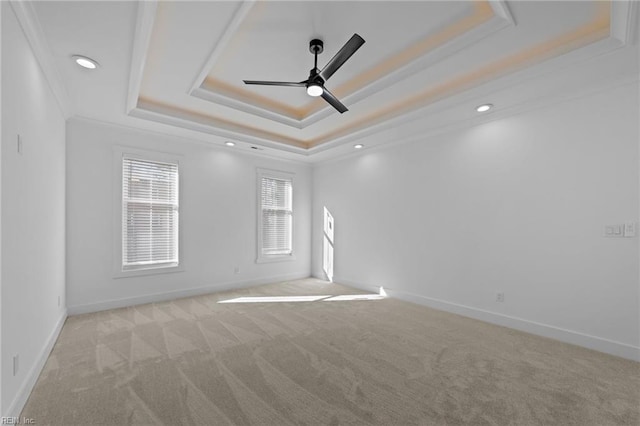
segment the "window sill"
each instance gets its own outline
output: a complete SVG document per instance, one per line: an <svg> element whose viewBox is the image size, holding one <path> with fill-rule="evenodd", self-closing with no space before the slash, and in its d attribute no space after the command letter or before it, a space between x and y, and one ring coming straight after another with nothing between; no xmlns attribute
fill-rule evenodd
<svg viewBox="0 0 640 426"><path fill-rule="evenodd" d="M295 261L296 259L294 255L293 254L291 255L278 255L264 256L260 256L256 259L256 263L258 264L265 263L284 262L291 261Z"/></svg>
<svg viewBox="0 0 640 426"><path fill-rule="evenodd" d="M184 265L177 265L175 266L162 266L143 268L127 270L119 270L114 273L113 278L115 279L133 277L153 275L172 273L184 272Z"/></svg>

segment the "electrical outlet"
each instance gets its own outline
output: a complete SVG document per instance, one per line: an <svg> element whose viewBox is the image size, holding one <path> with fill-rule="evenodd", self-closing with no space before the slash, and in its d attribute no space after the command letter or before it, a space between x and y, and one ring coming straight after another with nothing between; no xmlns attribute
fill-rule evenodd
<svg viewBox="0 0 640 426"><path fill-rule="evenodd" d="M502 292L498 292L496 295L496 302L504 303L504 293Z"/></svg>
<svg viewBox="0 0 640 426"><path fill-rule="evenodd" d="M237 265L234 269L234 274L239 274L240 272L240 267L238 266Z"/></svg>
<svg viewBox="0 0 640 426"><path fill-rule="evenodd" d="M18 374L19 368L19 355L17 354L13 356L13 376L15 376Z"/></svg>
<svg viewBox="0 0 640 426"><path fill-rule="evenodd" d="M23 154L23 144L21 136L18 133L17 138L17 143L16 150L17 148L17 153L21 155Z"/></svg>

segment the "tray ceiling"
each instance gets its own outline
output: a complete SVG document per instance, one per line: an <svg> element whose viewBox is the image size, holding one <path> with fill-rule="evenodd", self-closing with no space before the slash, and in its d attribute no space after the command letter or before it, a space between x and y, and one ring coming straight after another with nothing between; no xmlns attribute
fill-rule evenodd
<svg viewBox="0 0 640 426"><path fill-rule="evenodd" d="M522 81L551 64L557 69L625 46L636 16L631 3L598 1L538 2L462 1L306 1L208 2L204 1L122 2L34 2L32 12L54 60L77 115L129 123L143 119L181 129L305 156L336 147L372 129L388 130L420 111L437 106L449 108L448 100L462 99L481 88L517 75ZM367 43L325 84L350 110L341 115L321 99L308 97L303 88L246 86L242 79L297 81L306 80L314 60L307 47L313 37L324 41L325 50L317 59L321 68L354 33L360 34ZM127 107L102 105L83 97L82 85L90 84L90 76L79 76L66 61L71 53L84 53L102 63L99 86L90 88L108 102L125 93ZM80 18L87 28L73 24Z"/></svg>

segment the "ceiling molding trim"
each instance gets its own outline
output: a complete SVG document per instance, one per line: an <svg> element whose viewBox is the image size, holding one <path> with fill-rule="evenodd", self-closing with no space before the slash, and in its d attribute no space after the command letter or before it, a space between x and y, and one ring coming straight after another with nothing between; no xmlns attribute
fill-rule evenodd
<svg viewBox="0 0 640 426"><path fill-rule="evenodd" d="M411 134L399 137L397 132L383 136L383 140L378 142L374 145L368 144L368 151L378 151L395 148L396 146L410 143L421 142L428 138L442 134L466 129L490 122L499 120L570 101L582 99L606 91L630 85L634 85L640 83L640 77L635 74L627 74L615 80L603 80L595 86L587 87L579 93L573 93L557 92L553 97L544 96L522 102L486 115L479 115L470 120L463 120L438 126L424 127L411 130ZM326 144L310 149L309 155L312 165L322 165L340 161L354 155L353 152L318 160L313 157L336 146L335 144L330 145ZM403 124L420 123L419 117L415 117ZM357 138L349 140L349 144L362 139L370 135L362 135ZM426 107L422 112L428 111Z"/></svg>
<svg viewBox="0 0 640 426"><path fill-rule="evenodd" d="M234 99L204 88L198 87L191 92L191 95L206 101L229 107L240 111L248 113L284 124L294 128L300 129L304 128L300 120L284 115Z"/></svg>
<svg viewBox="0 0 640 426"><path fill-rule="evenodd" d="M387 125L381 128L376 127L347 137L334 140L325 144L314 147L308 150L284 147L280 144L253 138L204 125L199 125L190 120L179 119L159 113L138 108L132 112L131 116L169 126L173 129L180 128L188 132L192 131L231 139L242 142L285 151L291 154L297 154L301 157L296 160L286 160L307 162L313 164L323 164L327 162L336 161L348 157L351 153L338 155L323 159L317 161L317 156L330 149L360 140L373 134L380 134L413 123L420 123L420 118L431 109L443 109L442 104L426 106L409 117L405 116L398 120L394 120L393 126ZM406 136L397 137L397 131L393 133L393 137L387 136L385 141L372 145L371 149L383 149L388 146L413 142L439 134L471 127L486 122L493 121L559 103L588 96L606 90L610 90L626 85L638 83L639 79L637 74L623 76L615 80L604 79L601 84L590 86L578 93L558 92L556 96L539 98L532 101L522 102L511 107L469 120L461 120L455 123L449 123L441 126L421 128ZM475 92L464 94L463 98L447 99L451 101L445 108L451 108L462 102L467 102L482 96ZM494 81L482 87L484 93L491 93L501 85ZM544 74L555 72L558 68L554 66L546 69ZM194 135L170 135L194 140ZM606 40L601 43L612 47L611 40ZM214 143L197 138L197 142L208 143ZM262 152L254 154L279 157ZM523 83L523 80L515 79L513 84ZM514 84L502 88L506 90ZM100 121L87 117L87 120ZM542 76L542 72L535 76ZM147 131L154 131L147 129L141 129ZM588 60L593 57L583 59Z"/></svg>
<svg viewBox="0 0 640 426"><path fill-rule="evenodd" d="M505 84L516 84L534 77L594 56L605 54L623 46L618 39L611 37L611 3L607 2L598 6L599 12L593 20L558 37L528 48L515 54L433 88L429 88L387 108L373 112L351 124L334 130L310 140L301 140L212 116L206 114L152 101L142 102L137 109L137 116L193 130L225 137L230 137L261 145L288 150L306 155L376 132L380 132L418 117L415 111L422 111L434 104L441 105L448 98L457 98L477 94L476 87L498 87ZM493 16L503 26L512 25L508 20Z"/></svg>
<svg viewBox="0 0 640 426"><path fill-rule="evenodd" d="M548 64L550 61L555 64L563 64L567 57L573 58L572 52L578 51L582 54L590 51L589 47L606 45L610 51L622 46L620 42L609 37L611 20L610 15L610 5L602 2L599 7L600 11L592 21L561 36L531 47L446 82L435 87L430 87L425 90L385 108L374 112L348 125L307 141L310 148L347 136L358 133L364 128L371 126L377 127L391 121L390 125L402 115L412 114L412 110L420 109L427 105L471 89L476 85L483 85L494 80L513 74L526 76L528 71L527 66L533 67L533 74L539 71L535 64ZM605 52L596 50L595 54L601 54Z"/></svg>
<svg viewBox="0 0 640 426"><path fill-rule="evenodd" d="M163 123L224 137L238 140L262 146L276 148L298 153L306 153L307 148L306 142L270 132L199 113L194 111L185 110L150 100L140 99L138 106L129 114L139 118L146 118Z"/></svg>
<svg viewBox="0 0 640 426"><path fill-rule="evenodd" d="M112 127L139 133L144 133L162 138L170 138L177 139L183 142L215 149L221 152L228 152L230 149L222 144L226 139L216 140L211 139L209 134L194 131L173 125L167 125L158 121L145 119L144 122L153 127L141 127L133 124L113 122L82 115L75 115L70 119L75 121ZM288 163L307 166L310 168L311 164L307 157L295 157L290 153L283 153L279 147L277 150L258 150L248 149L243 151L237 150L233 151L234 154L255 157L264 157ZM130 116L131 120L138 120L138 117ZM168 126L168 129L164 129L164 126ZM239 142L235 138L234 142Z"/></svg>
<svg viewBox="0 0 640 426"><path fill-rule="evenodd" d="M195 89L199 88L204 82L210 70L222 52L226 47L231 39L254 5L257 0L246 0L239 5L233 17L223 32L221 37L214 47L207 61L202 68L200 72L192 84L188 94L192 94Z"/></svg>
<svg viewBox="0 0 640 426"><path fill-rule="evenodd" d="M155 108L153 102L143 103L135 110L138 118L148 118L150 112L152 120L185 128L225 137L230 137L256 144L284 149L294 148L296 152L311 155L320 151L398 126L419 118L434 105L442 107L442 102L459 102L463 99L477 97L478 93L477 89L492 91L512 86L548 73L553 73L565 67L621 48L622 44L617 40L608 36L608 18L606 28L600 28L598 19L575 32L584 35L573 41L572 33L548 42L559 47L561 52L550 52L558 56L548 58L549 51L544 49L539 52L535 46L531 49L537 53L532 56L524 55L516 55L519 63L524 59L525 65L534 59L539 62L532 67L511 69L506 63L494 64L487 68L496 68L497 76L492 75L478 86L446 83L450 90L438 92L437 88L415 96L404 104L411 104L407 114L400 113L408 108L394 107L388 108L392 113L378 117L375 112L363 118L354 124L331 132L309 141L295 139L249 127L243 124L231 122L215 117L166 105ZM572 40L567 44L562 42L563 39ZM600 37L599 41L594 41L593 37ZM470 83L478 83L477 78ZM566 52L562 49L571 49Z"/></svg>
<svg viewBox="0 0 640 426"><path fill-rule="evenodd" d="M26 1L10 0L10 4L29 43L47 81L51 89L65 119L70 118L73 114L69 97L55 63L51 50L31 2Z"/></svg>
<svg viewBox="0 0 640 426"><path fill-rule="evenodd" d="M305 149L296 150L293 146L283 144L278 144L271 141L252 137L245 134L228 131L213 126L195 122L189 119L184 119L139 107L136 107L129 115L133 117L181 128L194 131L252 144L259 146L273 148L293 153L306 155Z"/></svg>
<svg viewBox="0 0 640 426"><path fill-rule="evenodd" d="M514 26L517 25L513 16L509 8L506 0L488 0L495 14L509 23Z"/></svg>
<svg viewBox="0 0 640 426"><path fill-rule="evenodd" d="M145 65L156 15L157 5L157 0L146 0L137 3L137 14L132 53L128 92L125 113L129 114L137 105L144 72Z"/></svg>
<svg viewBox="0 0 640 426"><path fill-rule="evenodd" d="M356 83L364 79L361 74L340 87L332 88L332 93L348 103L353 104L395 84L408 76L424 70L439 60L448 57L495 32L512 25L512 21L497 15L489 1L479 1L475 3L474 13L461 19L434 34L429 34L417 44L379 64L376 68L393 66L393 62L399 62L398 67L380 76L368 76L369 81L358 87ZM258 96L246 90L238 91L236 98L230 93L228 97L224 95L224 83L210 77L215 61L234 34L225 31L224 44L218 43L213 55L200 73L206 75L197 87L192 88L190 93L194 96L248 113L275 120L287 125L297 122L293 127L303 129L331 115L334 110L323 101L316 100L297 108L292 108ZM247 9L237 23L234 16L234 32L248 13ZM280 116L282 120L277 120L274 116ZM498 2L503 0L492 0Z"/></svg>
<svg viewBox="0 0 640 426"><path fill-rule="evenodd" d="M346 105L352 105L394 85L417 73L428 69L435 64L468 48L476 42L513 25L511 22L499 16L493 17L476 27L436 47L424 55L384 76L370 83L341 99ZM329 108L324 108L302 119L303 128L311 125L332 114L333 110Z"/></svg>
<svg viewBox="0 0 640 426"><path fill-rule="evenodd" d="M637 30L637 13L638 5L636 1L623 0L625 1L612 1L611 6L611 29L610 33L612 37L620 41L624 44L633 44L635 40L635 33Z"/></svg>

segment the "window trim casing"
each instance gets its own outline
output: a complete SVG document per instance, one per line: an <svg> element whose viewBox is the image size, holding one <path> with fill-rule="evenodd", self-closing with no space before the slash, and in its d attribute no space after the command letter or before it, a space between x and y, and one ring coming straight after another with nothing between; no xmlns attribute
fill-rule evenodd
<svg viewBox="0 0 640 426"><path fill-rule="evenodd" d="M256 213L257 231L256 248L256 263L267 263L292 261L296 260L295 253L295 173L262 168L256 168ZM264 255L262 252L263 239L262 234L263 229L262 218L262 177L270 177L276 179L291 180L292 192L291 221L291 253L278 255Z"/></svg>
<svg viewBox="0 0 640 426"><path fill-rule="evenodd" d="M114 173L112 190L113 194L113 247L112 274L113 278L122 278L179 272L184 272L184 261L183 226L180 217L184 208L182 195L183 181L181 162L182 154L147 150L124 146L115 146L113 150L113 157L114 165L112 169ZM167 264L123 270L122 257L123 196L122 189L123 160L125 156L136 158L141 160L177 164L178 170L178 264Z"/></svg>

